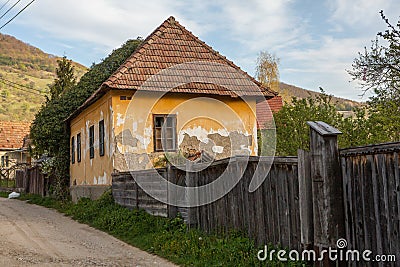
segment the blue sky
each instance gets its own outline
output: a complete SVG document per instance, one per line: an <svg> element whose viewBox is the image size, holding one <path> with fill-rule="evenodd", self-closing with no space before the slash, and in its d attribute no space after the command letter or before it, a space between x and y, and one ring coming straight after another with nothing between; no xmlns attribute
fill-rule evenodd
<svg viewBox="0 0 400 267"><path fill-rule="evenodd" d="M315 91L321 86L329 93L337 96L364 101L366 97L360 98L361 91L356 82L350 82L351 78L345 70L351 68L351 63L364 46L369 46L376 33L387 29L378 12L383 9L394 25L400 17L400 0L334 0L328 1L300 0L214 0L192 1L164 0L133 1L111 0L69 0L65 1L37 0L1 31L39 48L48 53L65 56L87 66L99 61L127 40L138 36L145 37L149 34L167 18L172 15L183 25L197 36L250 74L254 75L256 58L260 51L267 51L276 55L280 60L281 81ZM22 0L16 7L0 20L1 25L30 1ZM10 0L8 6L17 2ZM1 5L7 0L0 0ZM0 14L7 10L4 7Z"/></svg>

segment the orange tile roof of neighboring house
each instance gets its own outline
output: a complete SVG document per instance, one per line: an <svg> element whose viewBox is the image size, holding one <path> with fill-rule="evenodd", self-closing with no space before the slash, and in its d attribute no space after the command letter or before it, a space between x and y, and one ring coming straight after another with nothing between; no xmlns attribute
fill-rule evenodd
<svg viewBox="0 0 400 267"><path fill-rule="evenodd" d="M260 102L256 104L257 127L259 129L264 129L267 122L270 122L272 118L272 114L279 111L282 107L283 106L283 102L281 96L276 96L272 98L265 101Z"/></svg>
<svg viewBox="0 0 400 267"><path fill-rule="evenodd" d="M171 74L159 84L158 91L166 91L188 93L194 93L222 95L228 95L234 97L238 95L247 96L263 96L268 99L274 97L277 93L263 86L253 78L233 63L196 37L189 31L181 25L171 16L160 25L157 29L153 31L133 53L102 85L97 91L92 94L78 110L71 115L70 119L80 113L80 111L97 100L109 90L116 89L122 89L137 90L151 77L163 70L186 63L198 62L201 69L201 62L209 62L213 64L204 64L203 69L195 73L190 69L184 69L187 73L187 77L197 77L202 74L214 76L220 81L222 85L232 85L235 89L235 93L221 86L217 86L209 82L192 82L174 89L171 91L169 85L173 84L170 79L179 79L179 75ZM150 88L142 87L143 90L155 90L154 87ZM227 66L221 71L220 65ZM256 85L251 87L247 86L250 83Z"/></svg>
<svg viewBox="0 0 400 267"><path fill-rule="evenodd" d="M24 139L28 134L29 136L30 128L30 124L32 123L24 122L16 122L4 121L0 121L0 150L3 150L18 149L23 147Z"/></svg>

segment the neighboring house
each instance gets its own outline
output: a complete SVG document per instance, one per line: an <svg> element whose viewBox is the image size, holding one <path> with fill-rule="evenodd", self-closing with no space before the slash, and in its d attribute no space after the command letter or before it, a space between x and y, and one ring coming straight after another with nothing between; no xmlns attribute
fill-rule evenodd
<svg viewBox="0 0 400 267"><path fill-rule="evenodd" d="M30 163L30 157L27 144L30 128L30 123L24 122L20 122L0 121L0 167L6 168L19 163Z"/></svg>
<svg viewBox="0 0 400 267"><path fill-rule="evenodd" d="M276 92L262 86L257 81L199 39L177 22L174 18L170 17L148 36L126 61L67 120L70 128L71 155L70 172L71 193L74 198L83 196L96 197L108 186L112 183L111 173L132 170L143 170L165 162L165 155L182 155L189 159L193 159L202 154L217 159L238 155L257 155L257 136L256 103L277 96ZM175 78L187 81L177 85L172 82ZM235 94L220 84L235 87ZM218 76L219 84L207 82ZM162 71L173 68L172 73ZM153 85L149 85L148 80L154 81ZM200 70L189 69L194 66ZM225 71L220 65L230 70ZM160 80L154 79L155 74Z"/></svg>
<svg viewBox="0 0 400 267"><path fill-rule="evenodd" d="M275 97L259 102L256 104L257 124L257 128L261 130L268 128L273 118L273 113L278 112L283 106L283 101L281 96L275 96Z"/></svg>

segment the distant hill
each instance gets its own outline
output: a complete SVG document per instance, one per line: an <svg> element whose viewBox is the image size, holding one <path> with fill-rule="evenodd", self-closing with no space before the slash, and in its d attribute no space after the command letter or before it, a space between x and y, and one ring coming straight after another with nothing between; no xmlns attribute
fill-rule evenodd
<svg viewBox="0 0 400 267"><path fill-rule="evenodd" d="M0 121L8 120L17 121L32 121L37 111L45 100L45 96L48 92L48 85L52 83L55 77L55 72L57 65L57 61L60 57L48 54L35 47L21 41L12 36L0 34ZM281 82L279 92L285 101L290 103L293 96L300 98L319 95L319 93ZM332 102L336 103L338 110L349 110L360 104L355 101L334 97ZM76 75L79 79L87 70L86 67L78 63L73 62L76 71Z"/></svg>
<svg viewBox="0 0 400 267"><path fill-rule="evenodd" d="M52 83L55 77L55 71L57 67L57 61L60 57L48 54L11 36L0 34L0 120L27 121L33 120L35 114L45 100L45 95L48 91L48 85ZM76 72L76 76L79 78L87 71L86 67L78 63L73 62Z"/></svg>
<svg viewBox="0 0 400 267"><path fill-rule="evenodd" d="M320 94L321 93L309 90L308 90L292 85L291 85L281 82L280 85L279 92L285 102L290 103L291 103L292 97L302 98L306 98L310 96L314 97ZM339 111L348 111L352 110L352 108L360 105L360 103L359 102L346 99L337 97L332 97L332 103L334 103Z"/></svg>

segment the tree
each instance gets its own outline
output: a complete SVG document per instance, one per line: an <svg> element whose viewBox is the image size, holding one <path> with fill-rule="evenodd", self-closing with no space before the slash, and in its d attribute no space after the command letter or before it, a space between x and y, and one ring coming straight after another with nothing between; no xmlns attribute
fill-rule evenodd
<svg viewBox="0 0 400 267"><path fill-rule="evenodd" d="M400 21L394 26L391 24L382 11L380 13L381 17L386 23L388 29L383 32L378 32L376 39L372 41L371 47L368 49L364 46L364 51L358 53L358 57L353 60L352 69L347 72L352 76L353 80L357 80L365 91L372 90L377 94L372 98L387 99L399 98L400 94Z"/></svg>
<svg viewBox="0 0 400 267"><path fill-rule="evenodd" d="M74 72L74 68L72 65L71 60L67 60L66 56L64 56L61 60L57 60L58 66L56 70L56 77L53 83L49 86L50 90L51 99L55 99L60 97L60 95L68 90L70 90L76 83L76 78Z"/></svg>
<svg viewBox="0 0 400 267"><path fill-rule="evenodd" d="M32 151L34 156L39 157L44 154L54 158L52 168L56 178L55 193L57 197L65 197L69 184L70 138L69 129L65 123L65 121L94 91L98 89L103 82L132 54L143 40L139 38L134 40L129 40L121 47L112 51L112 53L98 64L93 64L88 72L82 76L79 82L75 85L70 87L70 84L57 77L53 84L57 84L57 88L53 97L44 104L36 115L31 127L31 137L33 146ZM63 70L58 73L65 73ZM62 88L63 90L57 90Z"/></svg>
<svg viewBox="0 0 400 267"><path fill-rule="evenodd" d="M309 127L306 122L309 121L323 121L335 127L340 126L343 119L343 116L336 111L335 105L331 103L332 97L325 94L321 88L322 94L314 98L310 96L302 99L293 98L292 103L284 105L281 110L274 114L276 129L276 136L277 140L276 145L276 154L280 156L297 155L297 149L309 149Z"/></svg>
<svg viewBox="0 0 400 267"><path fill-rule="evenodd" d="M373 40L369 50L365 46L363 53L359 53L357 58L353 60L352 69L347 72L352 76L353 80L357 80L360 84L364 92L372 90L374 94L368 102L369 109L367 113L371 131L370 140L374 142L383 142L400 140L400 19L396 25L392 25L382 11L379 13L386 24L387 28L384 32L379 32L375 40Z"/></svg>
<svg viewBox="0 0 400 267"><path fill-rule="evenodd" d="M265 86L266 86L275 91L279 91L279 71L278 67L279 63L279 58L276 57L276 56L265 51L261 51L259 55L257 60L256 71L256 77L259 82Z"/></svg>

